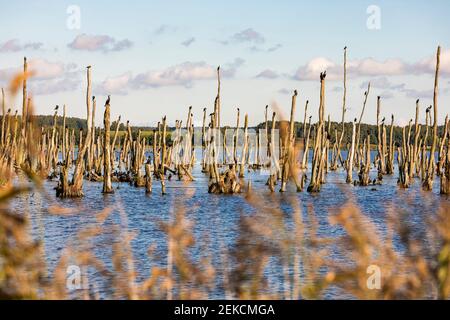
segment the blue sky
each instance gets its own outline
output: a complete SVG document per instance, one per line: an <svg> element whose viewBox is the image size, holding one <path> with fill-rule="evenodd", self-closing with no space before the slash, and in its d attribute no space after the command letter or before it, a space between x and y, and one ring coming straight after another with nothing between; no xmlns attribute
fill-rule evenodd
<svg viewBox="0 0 450 320"><path fill-rule="evenodd" d="M0 56L0 85L7 88L9 78L21 66L22 58L25 54L36 72L30 86L38 113L50 113L55 104L66 104L69 116L85 116L85 66L91 65L95 95L102 106L107 93L112 95L112 114L135 124L152 124L166 114L171 122L186 117L187 107L192 104L195 118L201 121L201 110L205 107L212 110L216 89L214 70L217 65L222 66L222 121L226 124L234 123L236 106L249 115L250 123L255 124L263 120L264 105L276 103L285 114L289 113L291 91L299 90L297 119L302 120L302 108L307 98L310 102L310 111L316 119L319 94L319 73L323 68L328 71L326 112L334 120L339 120L342 100L342 63L343 47L348 46L349 73L348 78L347 117L349 121L360 113L365 83L372 81L372 88L364 121L374 123L376 95L382 95L382 114L388 117L392 112L400 125L404 124L413 116L416 99L420 97L423 111L432 101L434 55L438 44L442 46L442 66L439 101L441 122L449 111L450 101L450 39L450 23L446 15L450 10L449 1L340 1L316 1L311 3L300 1L131 1L1 1ZM373 14L366 11L371 4L379 8L380 29L369 29L366 22ZM74 16L66 11L71 4L80 9L79 28L69 28L66 22ZM20 97L7 100L10 108L20 107ZM100 124L102 111L99 107L97 118Z"/></svg>

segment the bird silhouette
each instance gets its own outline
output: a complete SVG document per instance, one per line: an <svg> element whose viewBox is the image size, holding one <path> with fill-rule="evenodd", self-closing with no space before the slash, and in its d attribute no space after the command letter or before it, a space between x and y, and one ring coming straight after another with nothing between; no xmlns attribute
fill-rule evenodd
<svg viewBox="0 0 450 320"><path fill-rule="evenodd" d="M54 110L55 110L55 111L59 109L59 106L57 104Z"/></svg>
<svg viewBox="0 0 450 320"><path fill-rule="evenodd" d="M110 104L110 95L108 95L108 97L105 103L105 106Z"/></svg>

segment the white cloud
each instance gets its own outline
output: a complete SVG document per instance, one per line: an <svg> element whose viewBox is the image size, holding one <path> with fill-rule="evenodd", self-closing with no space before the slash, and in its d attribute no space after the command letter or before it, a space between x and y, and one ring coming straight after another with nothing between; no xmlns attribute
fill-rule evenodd
<svg viewBox="0 0 450 320"><path fill-rule="evenodd" d="M249 48L250 51L253 52L272 52L276 51L282 47L282 44L279 43L277 44L267 48L261 47L257 45L254 45Z"/></svg>
<svg viewBox="0 0 450 320"><path fill-rule="evenodd" d="M265 40L264 36L260 33L256 31L252 28L247 28L230 36L228 40L224 40L220 41L219 42L224 45L227 45L231 43L235 43L239 44L240 43L262 44L266 41Z"/></svg>
<svg viewBox="0 0 450 320"><path fill-rule="evenodd" d="M216 78L216 68L207 64L204 62L185 62L162 70L154 70L139 74L133 79L133 86L137 88L155 87L179 85L187 87L192 86L193 82L197 80L204 80Z"/></svg>
<svg viewBox="0 0 450 320"><path fill-rule="evenodd" d="M216 79L217 75L217 67L208 64L202 61L198 62L188 62L190 61L159 70L151 70L134 76L130 71L117 76L107 78L100 84L96 87L96 91L102 94L127 94L129 89L138 89L155 88L169 86L182 86L188 88L193 86L195 81L209 80ZM239 68L245 61L240 58L236 58L230 63L225 64L221 71L221 76L226 78L233 77Z"/></svg>
<svg viewBox="0 0 450 320"><path fill-rule="evenodd" d="M81 73L76 64L72 63L65 64L61 62L51 62L47 60L38 58L28 60L28 69L32 74L28 81L29 83L29 92L35 95L52 94L54 93L68 91L76 89L82 83ZM23 71L23 66L18 66L12 68L0 69L0 78L4 83L6 87L10 80L17 74Z"/></svg>
<svg viewBox="0 0 450 320"><path fill-rule="evenodd" d="M225 77L233 77L236 73L239 67L240 68L245 62L245 60L241 58L237 57L231 63L227 63L221 71L221 74Z"/></svg>
<svg viewBox="0 0 450 320"><path fill-rule="evenodd" d="M387 90L386 90L382 92L378 95L383 99L390 99L394 97L394 95L391 91Z"/></svg>
<svg viewBox="0 0 450 320"><path fill-rule="evenodd" d="M72 91L77 89L81 83L81 79L80 74L74 74L66 74L62 77L51 79L47 79L44 81L36 81L30 80L30 93L37 95L42 95L55 94L53 93Z"/></svg>
<svg viewBox="0 0 450 320"><path fill-rule="evenodd" d="M154 30L154 34L157 35L162 35L164 34L176 32L178 29L177 27L165 24L164 24L162 25L161 25Z"/></svg>
<svg viewBox="0 0 450 320"><path fill-rule="evenodd" d="M278 90L278 93L282 94L286 94L287 95L292 93L293 91L294 90L290 90L286 88L282 88Z"/></svg>
<svg viewBox="0 0 450 320"><path fill-rule="evenodd" d="M397 84L393 84L387 77L383 76L384 77L379 77L371 79L370 82L372 88L386 89L397 90L401 90L405 87L405 83ZM361 83L360 88L365 90L368 86L369 81L365 81Z"/></svg>
<svg viewBox="0 0 450 320"><path fill-rule="evenodd" d="M279 77L278 73L272 70L268 69L267 69L265 70L264 70L257 75L256 74L256 78L263 78L274 79Z"/></svg>
<svg viewBox="0 0 450 320"><path fill-rule="evenodd" d="M299 80L318 80L320 73L326 70L327 72L327 79L332 80L336 80L339 76L337 69L336 64L330 60L326 58L322 57L318 57L311 60L305 65L298 68L293 77L294 79Z"/></svg>
<svg viewBox="0 0 450 320"><path fill-rule="evenodd" d="M68 67L67 67L61 62L50 62L44 59L37 58L35 59L31 59L28 64L29 65L28 69L35 74L32 76L37 79L50 79L62 76Z"/></svg>
<svg viewBox="0 0 450 320"><path fill-rule="evenodd" d="M186 41L181 42L181 46L182 45L186 47L190 46L195 40L195 39L196 38L192 37L185 40Z"/></svg>
<svg viewBox="0 0 450 320"><path fill-rule="evenodd" d="M273 52L281 48L282 46L283 45L279 43L273 46L268 48L267 51L269 52Z"/></svg>
<svg viewBox="0 0 450 320"><path fill-rule="evenodd" d="M17 39L11 39L1 43L0 44L0 52L16 52L24 50L38 50L42 48L43 44L44 43L38 42L31 42L23 43L23 44Z"/></svg>
<svg viewBox="0 0 450 320"><path fill-rule="evenodd" d="M436 58L434 55L421 60L421 61L412 66L411 71L418 74L425 73L434 73L436 65ZM447 76L450 76L450 49L441 49L440 62L440 74Z"/></svg>
<svg viewBox="0 0 450 320"><path fill-rule="evenodd" d="M378 61L372 58L364 58L366 59L356 60L350 61L348 65L348 71L353 74L357 76L374 76L393 75L397 75L404 74L407 69L407 65L399 59L388 59L384 61Z"/></svg>
<svg viewBox="0 0 450 320"><path fill-rule="evenodd" d="M68 47L75 50L94 51L104 51L102 52L119 51L124 50L130 48L133 44L130 40L126 39L121 40L117 40L107 35L95 35L81 34L77 36L72 42L68 44Z"/></svg>
<svg viewBox="0 0 450 320"><path fill-rule="evenodd" d="M127 88L129 83L132 79L132 72L126 72L126 73L113 77L109 77L105 79L102 83L95 88L95 92L106 95L109 94L114 94L123 95L127 94Z"/></svg>
<svg viewBox="0 0 450 320"><path fill-rule="evenodd" d="M77 68L76 64L71 63L66 65L61 62L51 62L45 59L39 58L35 58L28 61L28 71L32 74L31 79L39 80L43 80L52 79L63 76L64 74ZM5 80L10 80L14 75L19 73L23 71L23 66L18 66L16 67L8 68L0 70L0 79Z"/></svg>
<svg viewBox="0 0 450 320"><path fill-rule="evenodd" d="M233 41L238 42L242 42L262 43L266 42L264 36L260 33L251 28L246 29L234 34L231 38Z"/></svg>
<svg viewBox="0 0 450 320"><path fill-rule="evenodd" d="M352 77L382 77L387 76L433 74L435 71L436 60L435 56L430 56L415 63L409 64L400 59L388 59L380 61L370 57L362 59L349 60L347 63L347 74ZM343 75L343 67L342 62L337 63L324 57L317 57L312 59L304 65L299 67L292 77L297 80L318 80L320 72L327 70L327 80L333 80L342 79ZM450 50L441 50L440 74L443 76L450 76Z"/></svg>

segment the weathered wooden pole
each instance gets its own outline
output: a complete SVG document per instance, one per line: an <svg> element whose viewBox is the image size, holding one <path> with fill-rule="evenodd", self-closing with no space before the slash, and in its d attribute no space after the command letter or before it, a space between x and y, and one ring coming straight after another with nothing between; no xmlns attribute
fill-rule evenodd
<svg viewBox="0 0 450 320"><path fill-rule="evenodd" d="M65 161L66 155L66 106L64 103L63 108L63 116L62 133L62 157L63 161Z"/></svg>
<svg viewBox="0 0 450 320"><path fill-rule="evenodd" d="M346 182L348 183L352 183L353 181L352 172L353 174L353 166L355 150L356 127L356 123L357 119L355 118L352 124L352 137L350 151L347 162L347 173Z"/></svg>
<svg viewBox="0 0 450 320"><path fill-rule="evenodd" d="M5 123L6 118L5 101L5 95L3 87L1 90L2 92L2 120L1 135L0 140L2 147L6 142Z"/></svg>
<svg viewBox="0 0 450 320"><path fill-rule="evenodd" d="M370 177L369 175L371 162L370 147L370 132L368 132L366 137L364 146L365 156L365 161L360 170L359 177L359 182L360 186L365 186L369 185L370 181Z"/></svg>
<svg viewBox="0 0 450 320"><path fill-rule="evenodd" d="M386 166L386 170L387 174L391 174L390 175L394 173L394 157L395 149L394 151L393 131L394 120L394 116L392 113L391 117L391 121L389 137L388 159L388 161Z"/></svg>
<svg viewBox="0 0 450 320"><path fill-rule="evenodd" d="M309 116L308 127L307 133L305 137L304 138L305 141L304 142L303 154L302 163L302 169L307 169L308 163L309 145L311 133L311 122L312 116Z"/></svg>
<svg viewBox="0 0 450 320"><path fill-rule="evenodd" d="M379 176L384 174L386 173L385 166L385 158L383 153L382 144L382 132L380 123L379 119L380 115L380 102L381 98L379 95L377 98L377 111L376 115L377 127L377 147L379 162L378 172Z"/></svg>
<svg viewBox="0 0 450 320"><path fill-rule="evenodd" d="M269 157L270 156L270 152L269 150L270 146L269 139L268 122L268 105L266 105L265 110L265 136L267 140L267 154L265 154ZM263 165L271 165L267 163Z"/></svg>
<svg viewBox="0 0 450 320"><path fill-rule="evenodd" d="M221 84L220 77L220 66L218 66L217 69L217 79L218 83L217 92L217 110L215 116L216 114L216 125L219 130L220 130L221 126L220 115L221 108L220 95Z"/></svg>
<svg viewBox="0 0 450 320"><path fill-rule="evenodd" d="M88 148L90 144L91 135L91 131L89 127L90 111L91 74L90 70L91 66L87 66L87 94L86 98L87 106L87 135L83 142L82 130L80 130L80 139L77 158L75 165L72 181L69 185L68 179L69 167L66 165L61 167L60 182L56 190L57 196L62 197L79 197L83 196L82 187L83 182L84 164L84 158L86 154Z"/></svg>
<svg viewBox="0 0 450 320"><path fill-rule="evenodd" d="M421 162L420 166L421 168L421 177L422 183L425 181L427 168L427 162L428 164L427 155L428 139L429 125L431 122L431 118L430 111L432 107L433 106L429 106L426 110L426 124L425 135L423 139L422 149Z"/></svg>
<svg viewBox="0 0 450 320"><path fill-rule="evenodd" d="M87 132L91 133L91 101L90 103L92 89L91 88L92 84L91 75L91 66L87 66L87 80L86 99L86 103L87 113L89 116L86 121L87 123ZM92 168L92 164L91 160L92 158L91 153L93 152L91 143L91 140L96 138L89 135L89 141L86 141L87 145L87 154L86 158L87 166L87 170L90 174L90 172Z"/></svg>
<svg viewBox="0 0 450 320"><path fill-rule="evenodd" d="M151 168L149 163L148 163L146 164L145 165L145 174L146 172L145 179L145 185L146 193L152 193L152 179Z"/></svg>
<svg viewBox="0 0 450 320"><path fill-rule="evenodd" d="M206 164L205 159L206 137L206 112L207 108L203 108L203 112L202 129L202 171L205 171L207 167Z"/></svg>
<svg viewBox="0 0 450 320"><path fill-rule="evenodd" d="M286 185L289 178L292 164L294 166L293 159L293 145L295 142L295 111L297 94L297 90L294 90L294 94L292 96L291 105L291 109L289 127L289 131L287 137L285 140L285 146L283 158L282 174L282 178L280 192L286 192Z"/></svg>
<svg viewBox="0 0 450 320"><path fill-rule="evenodd" d="M440 138L440 143L438 157L438 164L437 169L436 171L437 175L441 175L441 174L445 159L444 148L446 142L448 129L449 123L448 114L445 119L445 124L443 134L441 140Z"/></svg>
<svg viewBox="0 0 450 320"><path fill-rule="evenodd" d="M307 112L308 108L309 100L306 100L304 111L304 118L302 130L302 136L305 141L306 139L306 126Z"/></svg>
<svg viewBox="0 0 450 320"><path fill-rule="evenodd" d="M307 189L308 192L319 192L321 188L323 169L325 162L326 138L325 140L324 116L325 94L325 82L326 72L320 73L320 84L321 82L320 91L319 114L319 121L318 126L316 132L316 137L315 142L313 159L311 171L311 178L310 183Z"/></svg>
<svg viewBox="0 0 450 320"><path fill-rule="evenodd" d="M415 175L416 167L416 164L418 160L418 147L420 132L420 126L418 122L419 114L419 99L417 99L416 102L415 124L414 129L415 127L414 137L414 141L413 152L410 165L409 166L409 175L412 179Z"/></svg>
<svg viewBox="0 0 450 320"><path fill-rule="evenodd" d="M276 112L273 112L272 117L271 127L270 142L270 148L269 146L270 154L270 175L268 181L268 185L271 192L274 192L274 186L276 182L277 178L278 170L278 159L276 158L275 151L275 143L276 139L275 134L275 122Z"/></svg>
<svg viewBox="0 0 450 320"><path fill-rule="evenodd" d="M119 115L117 120L114 134L113 140L111 144L111 165L114 169L114 165L116 157L116 141L117 139L120 126L121 116Z"/></svg>
<svg viewBox="0 0 450 320"><path fill-rule="evenodd" d="M423 189L427 191L432 190L434 175L435 159L435 155L438 132L438 127L437 123L438 111L437 101L438 93L438 82L440 62L440 53L441 49L438 45L436 56L436 62L435 77L433 97L433 136L432 147L431 147L429 159L426 176L425 180L423 184Z"/></svg>
<svg viewBox="0 0 450 320"><path fill-rule="evenodd" d="M166 146L166 116L163 117L162 126L162 141L161 162L160 175L161 187L161 191L163 195L166 194L165 177L165 173L166 157L167 153Z"/></svg>
<svg viewBox="0 0 450 320"><path fill-rule="evenodd" d="M90 127L91 129L91 139L89 149L88 166L87 164L88 173L90 173L91 172L95 157L95 151L94 153L95 147L96 134L95 121L96 105L96 101L95 96L92 96L92 114Z"/></svg>
<svg viewBox="0 0 450 320"><path fill-rule="evenodd" d="M115 193L112 187L111 172L111 157L110 124L110 96L109 96L105 103L104 120L104 130L103 153L103 193Z"/></svg>
<svg viewBox="0 0 450 320"><path fill-rule="evenodd" d="M443 158L442 171L440 175L440 193L446 195L450 194L450 137L447 137L447 144L445 152L442 155ZM449 135L449 132L446 130L443 135Z"/></svg>
<svg viewBox="0 0 450 320"><path fill-rule="evenodd" d="M236 126L234 139L233 152L233 156L235 168L238 164L237 151L238 144L239 142L239 135L240 117L240 110L241 109L237 108L237 113Z"/></svg>
<svg viewBox="0 0 450 320"><path fill-rule="evenodd" d="M346 102L346 97L347 89L346 82L347 74L346 70L347 64L347 47L344 47L344 66L343 87L342 112L341 127L341 131L338 142L337 143L337 151L335 154L332 164L331 168L332 170L336 170L337 168L338 158L341 158L341 148L344 135L345 131L345 124Z"/></svg>
<svg viewBox="0 0 450 320"><path fill-rule="evenodd" d="M364 93L364 99L363 106L358 123L356 138L356 152L357 158L360 157L362 156L360 155L358 155L359 150L360 138L361 123L365 109L367 102L368 97L370 92L370 87L371 85L369 81L367 90ZM360 162L359 159L356 159L356 162L355 162L358 168Z"/></svg>

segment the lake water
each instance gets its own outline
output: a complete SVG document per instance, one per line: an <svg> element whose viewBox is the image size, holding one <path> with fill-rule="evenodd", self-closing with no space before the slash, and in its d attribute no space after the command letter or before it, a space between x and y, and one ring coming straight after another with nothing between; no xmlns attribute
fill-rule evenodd
<svg viewBox="0 0 450 320"><path fill-rule="evenodd" d="M320 193L312 194L305 191L297 193L292 183L288 183L288 190L284 193L270 193L266 185L267 176L252 172L247 174L246 181L252 180L252 190L263 196L264 200L258 210L253 207L245 200L245 194L229 195L207 194L207 178L197 166L192 173L196 181L187 183L178 181L175 176L167 183L167 195L161 195L160 183L154 180L152 195L145 195L145 188L136 188L126 183L113 183L116 193L108 195L101 194L102 183L84 181L83 189L85 196L79 199L59 199L55 197L56 181L46 181L43 185L43 192L36 191L30 194L22 195L12 200L11 206L19 212L30 211L32 235L43 242L49 271L53 270L64 248L71 244L76 244L76 234L88 225L95 224L95 213L109 207L114 208L106 223L122 223L121 212L126 218L129 230L137 234L131 243L135 260L135 266L140 280L147 277L152 266L164 266L167 255L167 238L160 228L160 222L168 220L173 212L180 206L184 208L188 219L194 223L193 227L196 243L191 252L193 260L198 259L208 251L212 254L215 267L220 270L221 260L218 254L222 246L231 249L235 245L238 225L241 215L249 215L262 208L276 207L281 209L289 222L292 217L293 204L301 208L305 217L308 206L312 205L319 224L319 234L325 236L335 236L343 232L339 227L330 225L328 217L332 209L339 207L351 199L362 209L367 218L373 222L381 233L386 229L386 217L388 210L400 211L405 210L410 213L410 223L416 231L421 232L424 227L426 217L434 214L441 203L449 199L439 194L439 178L435 179L433 192L422 192L418 178L409 189L401 189L397 187L397 172L391 176L384 176L382 185L363 187L356 187L345 183L345 173L341 168L335 172L329 172ZM109 234L95 239L99 243L94 243L95 253L107 266L111 266L111 248L107 245L109 241L114 241ZM48 207L55 205L77 209L77 213L72 215L53 215L48 213ZM281 275L281 269L275 265L267 270L276 288ZM98 279L97 289L101 296L108 296L108 288ZM211 298L224 298L224 292L219 287L211 294ZM153 257L158 255L159 259L149 259L148 250L151 245L154 249ZM92 273L91 283L97 281L95 273ZM376 177L376 171L372 168L371 175L372 179ZM334 294L330 293L328 297L333 298ZM354 172L354 180L358 176Z"/></svg>

